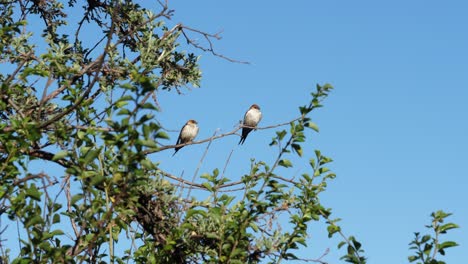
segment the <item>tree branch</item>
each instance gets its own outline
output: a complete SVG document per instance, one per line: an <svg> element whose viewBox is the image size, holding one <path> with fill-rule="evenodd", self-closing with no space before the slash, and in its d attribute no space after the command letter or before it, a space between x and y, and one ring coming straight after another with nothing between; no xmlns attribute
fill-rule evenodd
<svg viewBox="0 0 468 264"><path fill-rule="evenodd" d="M196 48L201 50L205 52L209 52L213 55L220 58L224 59L230 62L237 63L246 64L250 64L250 62L232 59L216 52L215 52L212 41L210 40L213 39L220 40L221 38L219 34L221 32L213 34L208 33L189 27L182 24L178 24L180 25L180 29L188 44L193 46ZM209 47L205 47L199 44L191 38L188 35L186 31L194 32L203 36L208 43Z"/></svg>
<svg viewBox="0 0 468 264"><path fill-rule="evenodd" d="M202 189L206 189L203 185L188 181L176 176L164 171L160 169L158 169L157 172L166 177L180 182L187 185L197 187Z"/></svg>
<svg viewBox="0 0 468 264"><path fill-rule="evenodd" d="M194 141L182 144L172 145L167 145L160 147L159 148L155 150L156 149L146 150L142 152L145 154L150 154L162 151L168 149L176 148L177 147L181 147L189 145L193 145L200 144L211 141L228 136L236 134L236 132L245 127L248 128L252 128L256 130L264 130L278 127L290 124L290 123L298 120L301 118L296 118L292 120L291 121L263 127L255 127L245 126L241 124L233 130L229 132L201 140L197 141Z"/></svg>

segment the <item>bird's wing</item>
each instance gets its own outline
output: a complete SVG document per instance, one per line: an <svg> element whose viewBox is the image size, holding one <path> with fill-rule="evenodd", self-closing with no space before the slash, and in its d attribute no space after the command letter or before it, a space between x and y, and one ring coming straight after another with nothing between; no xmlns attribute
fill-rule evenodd
<svg viewBox="0 0 468 264"><path fill-rule="evenodd" d="M176 144L177 145L183 142L181 142L182 140L182 135L183 131L186 127L186 125L184 125L180 131Z"/></svg>

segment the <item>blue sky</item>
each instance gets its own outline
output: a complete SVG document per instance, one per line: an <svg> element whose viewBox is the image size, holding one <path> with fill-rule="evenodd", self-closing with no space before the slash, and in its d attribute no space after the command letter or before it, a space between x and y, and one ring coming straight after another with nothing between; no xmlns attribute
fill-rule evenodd
<svg viewBox="0 0 468 264"><path fill-rule="evenodd" d="M463 1L329 1L211 1L190 1L174 0L169 3L176 13L169 25L181 22L191 27L211 32L223 31L221 41L214 42L217 52L235 59L250 61L250 65L232 63L205 53L200 57L203 76L200 89L185 90L183 95L164 92L158 95L162 111L157 118L168 128L178 130L189 119L196 119L201 127L198 139L208 138L215 132L231 132L251 104L256 103L261 107L264 116L260 125L265 126L289 121L297 116L297 107L307 103L316 83L331 83L335 88L323 107L311 116L321 129L319 134L311 134L304 150L305 157L312 157L315 148L335 161L329 166L338 175L321 198L324 205L333 208L334 216L342 218L341 225L345 234L355 235L362 244L370 263L388 264L405 263L409 254L408 245L415 231L423 232L432 211L441 209L455 214L449 219L463 227L452 232L445 238L457 241L461 246L447 250L446 263L459 263L466 258L468 239L468 212L466 204L468 200L468 153L468 127L466 116L468 112L468 30L467 2ZM262 130L251 133L243 146L237 146L238 137L232 136L213 142L197 176L217 168L223 169L230 152L234 150L226 171L227 177L237 180L248 171L251 157L273 163L277 150L268 146L275 130ZM207 145L195 145L181 149L173 158L171 151L153 154L149 157L171 173L191 180ZM336 264L342 254L336 248L339 239L328 240L324 224L313 224L310 231L309 248L300 250L299 257L316 259L329 247L330 251L325 260ZM293 159L295 166L291 173L299 174L309 170L303 163ZM170 144L175 142L179 132L173 132ZM60 177L64 173L57 168L55 176ZM153 5L153 1L144 1L144 5Z"/></svg>
<svg viewBox="0 0 468 264"><path fill-rule="evenodd" d="M170 2L176 11L173 21L211 32L223 31L223 39L214 44L218 52L236 59L250 61L251 65L235 64L204 54L201 60L203 78L201 87L183 95L161 94L159 99L163 109L160 119L177 129L188 119L198 119L201 129L198 139L210 137L216 129L229 132L252 103L259 104L264 114L262 125L271 125L292 119L297 113L296 106L306 103L310 92L316 83L330 83L336 88L325 102L325 107L312 116L321 129L319 134L314 134L304 153L311 158L316 148L334 159L331 168L338 176L323 195L322 202L333 209L336 217L344 218L341 224L346 234L356 236L362 243L370 263L390 264L407 262L408 244L416 231L424 232L431 212L440 209L454 213L450 220L462 226L445 237L456 241L462 246L447 250L446 263L459 263L466 258L468 212L467 173L468 126L466 121L468 93L468 15L468 3L461 1L284 1L179 1ZM250 157L272 161L276 154L267 145L275 133L271 130L253 132L242 147L235 147L237 136L213 143L201 169L204 173L218 167L222 168L231 149L235 149L226 173L235 180L246 172ZM173 159L157 156L152 157L172 168L174 174L192 175L206 146L194 146L181 150ZM310 248L301 250L300 255L306 258L317 258L328 247L331 251L326 259L331 263L337 263L341 253L336 250L336 240L328 240L321 225L311 227ZM294 168L305 173L307 167Z"/></svg>

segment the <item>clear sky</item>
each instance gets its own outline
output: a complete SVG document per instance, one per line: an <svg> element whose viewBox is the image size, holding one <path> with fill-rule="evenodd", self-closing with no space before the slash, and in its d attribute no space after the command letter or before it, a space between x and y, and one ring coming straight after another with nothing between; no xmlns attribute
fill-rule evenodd
<svg viewBox="0 0 468 264"><path fill-rule="evenodd" d="M169 2L176 15L169 24L181 22L191 27L214 33L222 30L223 39L214 43L217 52L235 59L250 61L250 65L232 63L205 53L200 57L203 76L200 89L185 90L183 95L164 92L158 95L162 111L158 118L167 128L178 130L189 119L197 120L201 129L197 139L209 138L215 132L230 132L238 123L249 106L255 102L260 106L264 115L260 127L290 121L298 115L297 106L308 103L316 83L330 83L336 88L324 103L325 107L314 113L313 118L320 128L320 134L311 134L304 150L305 157L312 157L314 148L335 160L329 167L338 174L322 197L323 205L333 208L333 216L343 218L341 224L346 235L355 235L362 244L370 263L383 264L407 263L408 245L416 231L424 232L431 212L441 209L455 214L449 219L462 227L451 232L445 238L457 241L461 246L447 250L446 262L456 264L465 261L468 248L468 121L468 2L464 0L453 1L417 0L371 1L302 0L294 1L194 1L174 0ZM200 169L199 174L223 167L230 152L234 150L226 171L227 177L237 180L248 171L251 157L273 163L277 150L268 146L275 130L260 130L250 134L243 146L237 146L238 136L227 137L213 143ZM165 170L190 180L207 145L195 145L182 149L172 158L172 150L150 155L152 161L159 162ZM328 247L331 251L325 259L330 263L339 263L339 257L345 252L336 250L338 239L328 240L324 224L316 223L310 229L309 248L301 249L298 255L303 258L318 258ZM309 172L307 166L299 165L289 173ZM173 132L169 144L176 141L178 132ZM144 1L145 6L156 5L156 1ZM63 173L57 170L57 178Z"/></svg>
<svg viewBox="0 0 468 264"><path fill-rule="evenodd" d="M201 61L203 76L201 88L182 95L160 94L160 102L163 109L161 120L176 130L191 118L199 120L200 130L199 139L210 137L215 130L230 131L253 102L259 104L264 115L261 125L269 125L291 120L297 113L296 106L306 103L315 83L330 83L336 88L325 102L325 107L312 115L321 130L313 136L304 153L311 158L316 147L334 159L331 168L338 176L323 195L322 203L334 209L335 217L343 218L341 224L346 234L356 236L362 243L370 263L386 264L407 263L408 245L416 231L425 232L424 225L429 224L431 212L440 209L454 213L450 219L462 227L445 237L457 241L461 246L447 250L446 263L460 263L465 260L468 243L468 153L468 103L468 1L399 1L183 1L171 1L171 7L176 10L173 21L211 32L223 31L223 39L214 44L218 52L236 59L249 61L252 65L234 64L203 53ZM226 173L235 180L245 173L251 157L271 161L275 158L274 149L267 146L274 134L272 130L252 132L242 147L235 147L239 138L233 137L214 142L200 172L208 172L217 167L222 168L231 148L235 149ZM173 159L160 154L153 157L172 169L172 173L191 178L205 147L200 145L182 149ZM310 248L302 250L299 255L306 258L317 258L328 247L331 251L326 260L336 264L343 252L336 252L337 240L328 240L323 226L318 225L311 228ZM308 167L297 167L302 174Z"/></svg>

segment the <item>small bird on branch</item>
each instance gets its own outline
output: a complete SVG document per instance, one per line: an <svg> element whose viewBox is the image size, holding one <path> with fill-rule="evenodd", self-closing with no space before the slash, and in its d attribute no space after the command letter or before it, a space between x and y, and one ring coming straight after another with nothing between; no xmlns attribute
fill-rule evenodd
<svg viewBox="0 0 468 264"><path fill-rule="evenodd" d="M242 144L244 143L246 138L251 131L255 128L260 121L262 117L262 112L261 114L260 108L257 104L253 104L246 113L245 112L244 119L242 125L243 125L242 134L241 138L238 144Z"/></svg>
<svg viewBox="0 0 468 264"><path fill-rule="evenodd" d="M181 130L176 144L178 145L192 142L195 137L197 136L199 129L197 121L191 119L191 120L186 121L188 122L183 126ZM179 146L181 147L176 147L173 156L180 150L183 146Z"/></svg>

